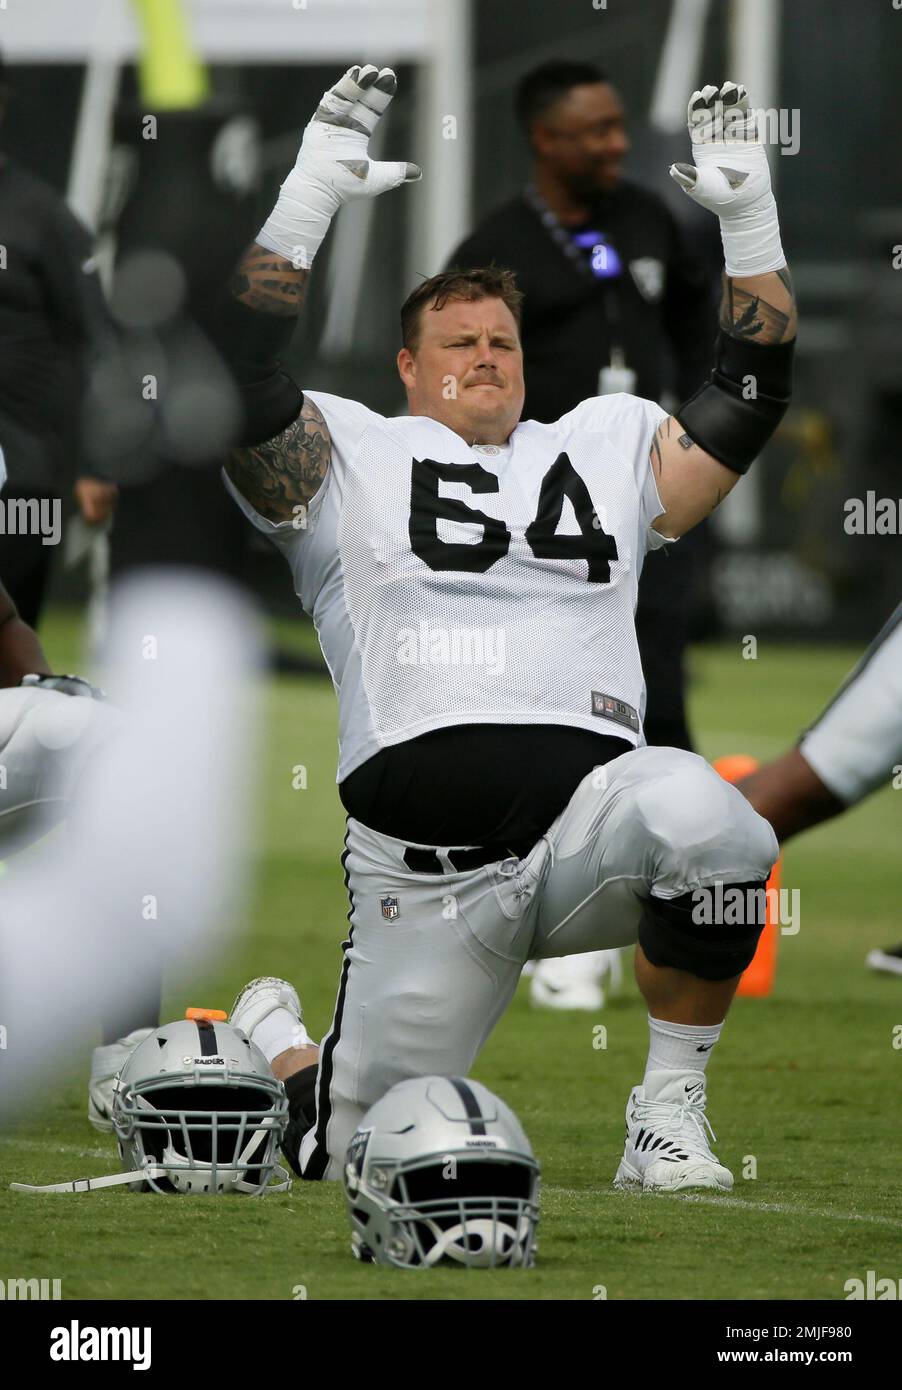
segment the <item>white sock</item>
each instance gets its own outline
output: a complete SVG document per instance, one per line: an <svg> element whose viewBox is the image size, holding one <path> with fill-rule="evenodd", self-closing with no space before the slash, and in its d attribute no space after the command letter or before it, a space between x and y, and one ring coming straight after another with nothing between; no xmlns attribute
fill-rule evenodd
<svg viewBox="0 0 902 1390"><path fill-rule="evenodd" d="M310 1045L312 1041L303 1023L289 1009L278 1007L266 1016L252 1031L252 1040L262 1051L270 1063L281 1053L289 1049Z"/></svg>
<svg viewBox="0 0 902 1390"><path fill-rule="evenodd" d="M658 1020L648 1015L650 1046L646 1065L645 1080L651 1071L704 1072L712 1049L719 1039L723 1024L697 1026Z"/></svg>

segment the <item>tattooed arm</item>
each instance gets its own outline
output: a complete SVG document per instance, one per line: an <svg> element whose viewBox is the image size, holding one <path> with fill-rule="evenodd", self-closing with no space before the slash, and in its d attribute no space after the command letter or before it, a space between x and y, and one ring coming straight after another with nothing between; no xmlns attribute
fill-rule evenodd
<svg viewBox="0 0 902 1390"><path fill-rule="evenodd" d="M652 441L650 459L658 490L665 512L654 523L654 529L667 537L679 537L711 513L739 481L741 474L722 463L694 443L678 420L672 416L662 422ZM725 275L720 315L721 332L740 343L766 347L788 343L795 337L797 318L795 300L788 268L784 266L778 270L749 278L731 278Z"/></svg>
<svg viewBox="0 0 902 1390"><path fill-rule="evenodd" d="M724 274L719 326L727 334L739 340L753 342L765 347L791 341L796 336L797 318L796 305L788 265L763 275L735 280Z"/></svg>
<svg viewBox="0 0 902 1390"><path fill-rule="evenodd" d="M330 462L331 440L324 416L310 399L305 399L299 417L275 438L260 444L233 451L225 466L226 472L236 487L258 512L272 522L292 521L302 514L297 508L308 504L323 482Z"/></svg>
<svg viewBox="0 0 902 1390"><path fill-rule="evenodd" d="M297 507L307 505L324 481L331 457L331 439L325 419L315 403L305 398L299 416L276 436L264 442L233 450L225 469L235 486L261 515L274 522L293 520L299 515ZM262 314L293 320L301 310L309 280L309 271L296 268L291 261L254 243L249 247L234 273L230 288L235 301Z"/></svg>
<svg viewBox="0 0 902 1390"><path fill-rule="evenodd" d="M298 506L309 502L326 476L331 454L331 436L321 413L279 369L278 356L287 346L292 322L301 309L312 263L336 213L347 202L373 196L421 178L420 168L407 162L384 162L370 158L369 139L396 92L397 80L391 69L356 63L323 95L305 131L295 164L282 185L275 207L238 268L232 284L231 313L224 314L220 330L224 355L235 370L245 412L244 446L235 450L226 470L233 483L262 515L275 523L296 518Z"/></svg>
<svg viewBox="0 0 902 1390"><path fill-rule="evenodd" d="M714 368L708 380L656 431L649 458L665 512L652 523L660 534L678 538L710 513L724 498L757 457L782 419L791 398L793 348L796 330L796 307L780 236L778 214L757 112L743 83L725 82L719 87L710 84L692 94L686 111L693 163L678 162L670 167L671 177L693 201L718 217L725 262L724 290Z"/></svg>
<svg viewBox="0 0 902 1390"><path fill-rule="evenodd" d="M397 80L391 69L356 63L323 95L305 131L295 165L286 178L271 214L240 264L232 283L233 311L224 328L226 358L245 367L238 375L247 421L242 440L250 442L235 451L226 469L230 479L265 518L278 522L296 518L298 506L309 502L325 478L332 452L329 431L321 413L309 400L302 403L299 389L278 369L278 352L290 340L290 324L301 308L312 263L336 213L347 202L373 196L421 178L421 170L411 163L378 161L370 157L369 139L396 92ZM278 333L279 321L289 319L289 332Z"/></svg>

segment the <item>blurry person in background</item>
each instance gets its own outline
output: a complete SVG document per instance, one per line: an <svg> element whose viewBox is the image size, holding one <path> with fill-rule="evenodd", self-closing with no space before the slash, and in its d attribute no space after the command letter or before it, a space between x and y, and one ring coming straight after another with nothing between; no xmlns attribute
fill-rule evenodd
<svg viewBox="0 0 902 1390"><path fill-rule="evenodd" d="M588 397L626 391L668 407L694 392L706 377L716 330L716 285L702 261L693 254L663 198L623 177L623 162L630 147L624 105L615 87L594 64L555 60L528 72L517 87L516 113L532 151L531 180L521 194L489 213L450 257L447 265L468 268L494 263L511 268L524 295L522 329L526 394L523 419L554 421ZM671 553L649 555L640 581L636 628L647 691L645 733L648 744L694 750L685 712L683 659L689 634L705 528L701 526ZM603 1005L603 980L608 969L616 988L620 962L614 952L540 963L533 977L532 1002L551 1007L597 1009Z"/></svg>
<svg viewBox="0 0 902 1390"><path fill-rule="evenodd" d="M90 526L110 521L118 492L115 484L83 467L83 408L93 367L113 353L114 329L97 275L91 234L53 189L0 152L0 239L6 258L0 281L0 442L6 467L0 470L0 582L0 683L6 687L0 707L0 748L7 771L5 795L0 805L0 858L7 857L22 834L30 838L65 813L66 803L45 790L66 769L62 784L67 788L102 735L104 720L83 704L60 706L60 695L98 695L90 684L70 677L55 677L34 632L39 621L66 496L73 487L80 514ZM160 1002L160 976L145 975L143 1002L112 1007L102 1021L103 1045L94 1051L90 1117L101 1128L108 1128L104 1099L108 1076L126 1057L136 1028L157 1026ZM70 729L56 753L44 743L46 719L59 723L61 710ZM9 98L9 85L0 59L0 120Z"/></svg>
<svg viewBox="0 0 902 1390"><path fill-rule="evenodd" d="M0 689L16 686L27 674L50 675L51 669L36 633L21 617L12 598L0 581ZM3 853L2 831L4 822L3 818L7 807L4 801L0 799L0 858ZM4 492L5 470L4 455L0 449L0 495ZM5 742L0 733L0 750ZM0 715L0 726L4 722ZM4 776L3 784L9 780ZM1 790L8 790L5 784Z"/></svg>
<svg viewBox="0 0 902 1390"><path fill-rule="evenodd" d="M0 575L23 621L33 627L38 625L54 548L59 541L59 521L71 488L85 521L94 526L108 521L115 502L116 486L83 471L81 447L81 405L92 358L101 351L111 329L94 262L92 237L55 190L0 152L0 240L5 258L0 281L0 436L8 477L5 502L22 505L5 512L18 523L0 529ZM0 57L0 122L8 104L10 88Z"/></svg>
<svg viewBox="0 0 902 1390"><path fill-rule="evenodd" d="M120 486L116 525L111 536L110 565L113 576L144 567L173 566L210 570L237 579L241 577L251 530L234 512L219 482L220 469L232 440L237 408L229 377L207 338L209 321L222 284L255 227L261 164L258 124L235 71L216 81L190 25L179 18L180 7L139 0L133 5L140 57L133 70L124 74L114 118L101 224L115 246L115 272L110 300L119 338L117 363L95 387L89 434L92 453Z"/></svg>
<svg viewBox="0 0 902 1390"><path fill-rule="evenodd" d="M150 105L143 89L123 97L115 117L113 168L127 170L118 210L109 227L116 239L116 268L110 302L120 335L123 438L113 441L102 407L95 414L92 443L121 486L116 521L111 538L111 567L114 575L146 566L174 565L208 569L235 579L241 578L251 531L224 494L219 473L229 446L234 412L230 383L205 336L213 301L255 225L258 150L252 122L241 102L209 96L192 107L161 109ZM143 112L157 110L156 140L142 139ZM133 403L130 418L124 402Z"/></svg>
<svg viewBox="0 0 902 1390"><path fill-rule="evenodd" d="M156 51L160 37L152 28L145 37L145 55L155 53L155 63L140 66L135 90L125 90L115 116L105 227L116 242L116 269L110 299L119 339L116 365L97 382L90 410L89 447L100 471L117 479L120 494L110 544L110 567L114 578L145 567L173 566L207 570L241 583L253 562L248 550L261 542L223 489L220 477L237 425L239 404L228 372L210 341L224 282L259 223L257 200L262 173L260 130L251 103L237 84L218 92L198 55L185 51L181 56L194 76L190 82L171 84L174 50ZM280 671L324 673L322 663L290 650L274 648L270 658ZM145 139L146 112L154 111L156 139Z"/></svg>
<svg viewBox="0 0 902 1390"><path fill-rule="evenodd" d="M66 815L85 774L117 723L118 716L103 703L103 693L83 678L68 674L56 675L33 628L23 618L3 582L4 550L0 548L0 819L0 863L45 835ZM96 1129L108 1131L113 1078L134 1046L159 1023L161 970L156 959L144 962L140 987L127 994L125 1002L105 1000L102 1022L103 1043L92 1054L88 1115ZM0 507L5 517L5 461L0 449Z"/></svg>
<svg viewBox="0 0 902 1390"><path fill-rule="evenodd" d="M32 1107L38 1083L58 1084L61 1071L86 1043L98 1017L130 1024L129 1036L93 1053L90 1117L98 1129L108 1129L113 1077L104 1080L102 1061L118 1072L133 1048L159 1019L144 1012L162 960L175 987L220 957L228 932L242 920L258 745L259 638L255 614L239 592L208 576L155 574L128 579L111 595L109 620L99 668L111 699L75 677L48 677L0 692L0 761L10 773L0 791L0 854L10 853L5 826L31 787L45 802L47 821L64 817L62 826L13 858L0 880L0 1015L9 1041L0 1068L0 1116ZM12 651L12 676L41 660L36 652ZM152 631L160 644L157 659L148 661L145 635ZM7 636L17 619L0 624L0 653L7 655Z"/></svg>
<svg viewBox="0 0 902 1390"><path fill-rule="evenodd" d="M781 845L795 835L844 813L884 786L898 786L902 767L902 606L900 602L817 717L800 736L795 746L736 783L758 813L770 822ZM868 968L902 977L902 942L883 949L873 948L865 959Z"/></svg>

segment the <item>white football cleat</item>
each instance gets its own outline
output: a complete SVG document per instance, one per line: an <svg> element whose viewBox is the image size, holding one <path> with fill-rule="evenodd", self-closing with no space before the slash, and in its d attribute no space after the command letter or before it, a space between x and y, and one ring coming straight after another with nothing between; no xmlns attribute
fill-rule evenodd
<svg viewBox="0 0 902 1390"><path fill-rule="evenodd" d="M88 1118L93 1127L101 1132L113 1132L111 1116L115 1083L119 1073L134 1049L155 1030L148 1027L134 1030L114 1043L96 1047L92 1053L88 1103Z"/></svg>
<svg viewBox="0 0 902 1390"><path fill-rule="evenodd" d="M605 1000L604 982L608 980L611 993L616 992L622 983L623 972L620 949L612 949L556 958L542 959L534 963L530 988L530 1002L537 1007L562 1010L598 1011L603 1008Z"/></svg>
<svg viewBox="0 0 902 1390"><path fill-rule="evenodd" d="M239 993L232 1007L228 1020L231 1025L242 1030L248 1038L252 1038L253 1030L276 1009L285 1009L296 1016L300 1025L304 1021L297 991L288 981L277 977L258 977L247 984Z"/></svg>
<svg viewBox="0 0 902 1390"><path fill-rule="evenodd" d="M633 1089L626 1110L627 1135L624 1153L613 1185L619 1188L640 1188L645 1191L676 1191L697 1188L731 1191L734 1177L716 1158L708 1144L707 1133L717 1142L705 1113L705 1079L703 1073L688 1071L671 1073L673 1078L656 1090L654 1099L647 1099L643 1085Z"/></svg>
<svg viewBox="0 0 902 1390"><path fill-rule="evenodd" d="M871 950L866 957L866 964L869 969L902 976L902 944L892 948Z"/></svg>

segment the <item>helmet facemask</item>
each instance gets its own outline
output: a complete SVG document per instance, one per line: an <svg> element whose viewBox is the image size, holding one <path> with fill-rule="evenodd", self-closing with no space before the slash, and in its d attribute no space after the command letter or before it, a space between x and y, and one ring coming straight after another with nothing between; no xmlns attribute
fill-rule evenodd
<svg viewBox="0 0 902 1390"><path fill-rule="evenodd" d="M162 1193L214 1194L233 1190L257 1195L280 1188L269 1185L273 1176L282 1176L276 1157L288 1121L288 1105L282 1085L276 1079L229 1070L226 1078L218 1072L148 1077L121 1088L116 1096L113 1119L124 1164L137 1172L150 1166L165 1169L166 1177L148 1175L139 1179L146 1188Z"/></svg>
<svg viewBox="0 0 902 1390"><path fill-rule="evenodd" d="M511 1154L488 1159L484 1152L469 1151L429 1156L392 1166L372 1157L366 1165L365 1183L351 1204L352 1223L356 1226L354 1248L359 1257L406 1268L453 1264L479 1268L530 1267L534 1262L538 1199L539 1170L534 1158Z"/></svg>

